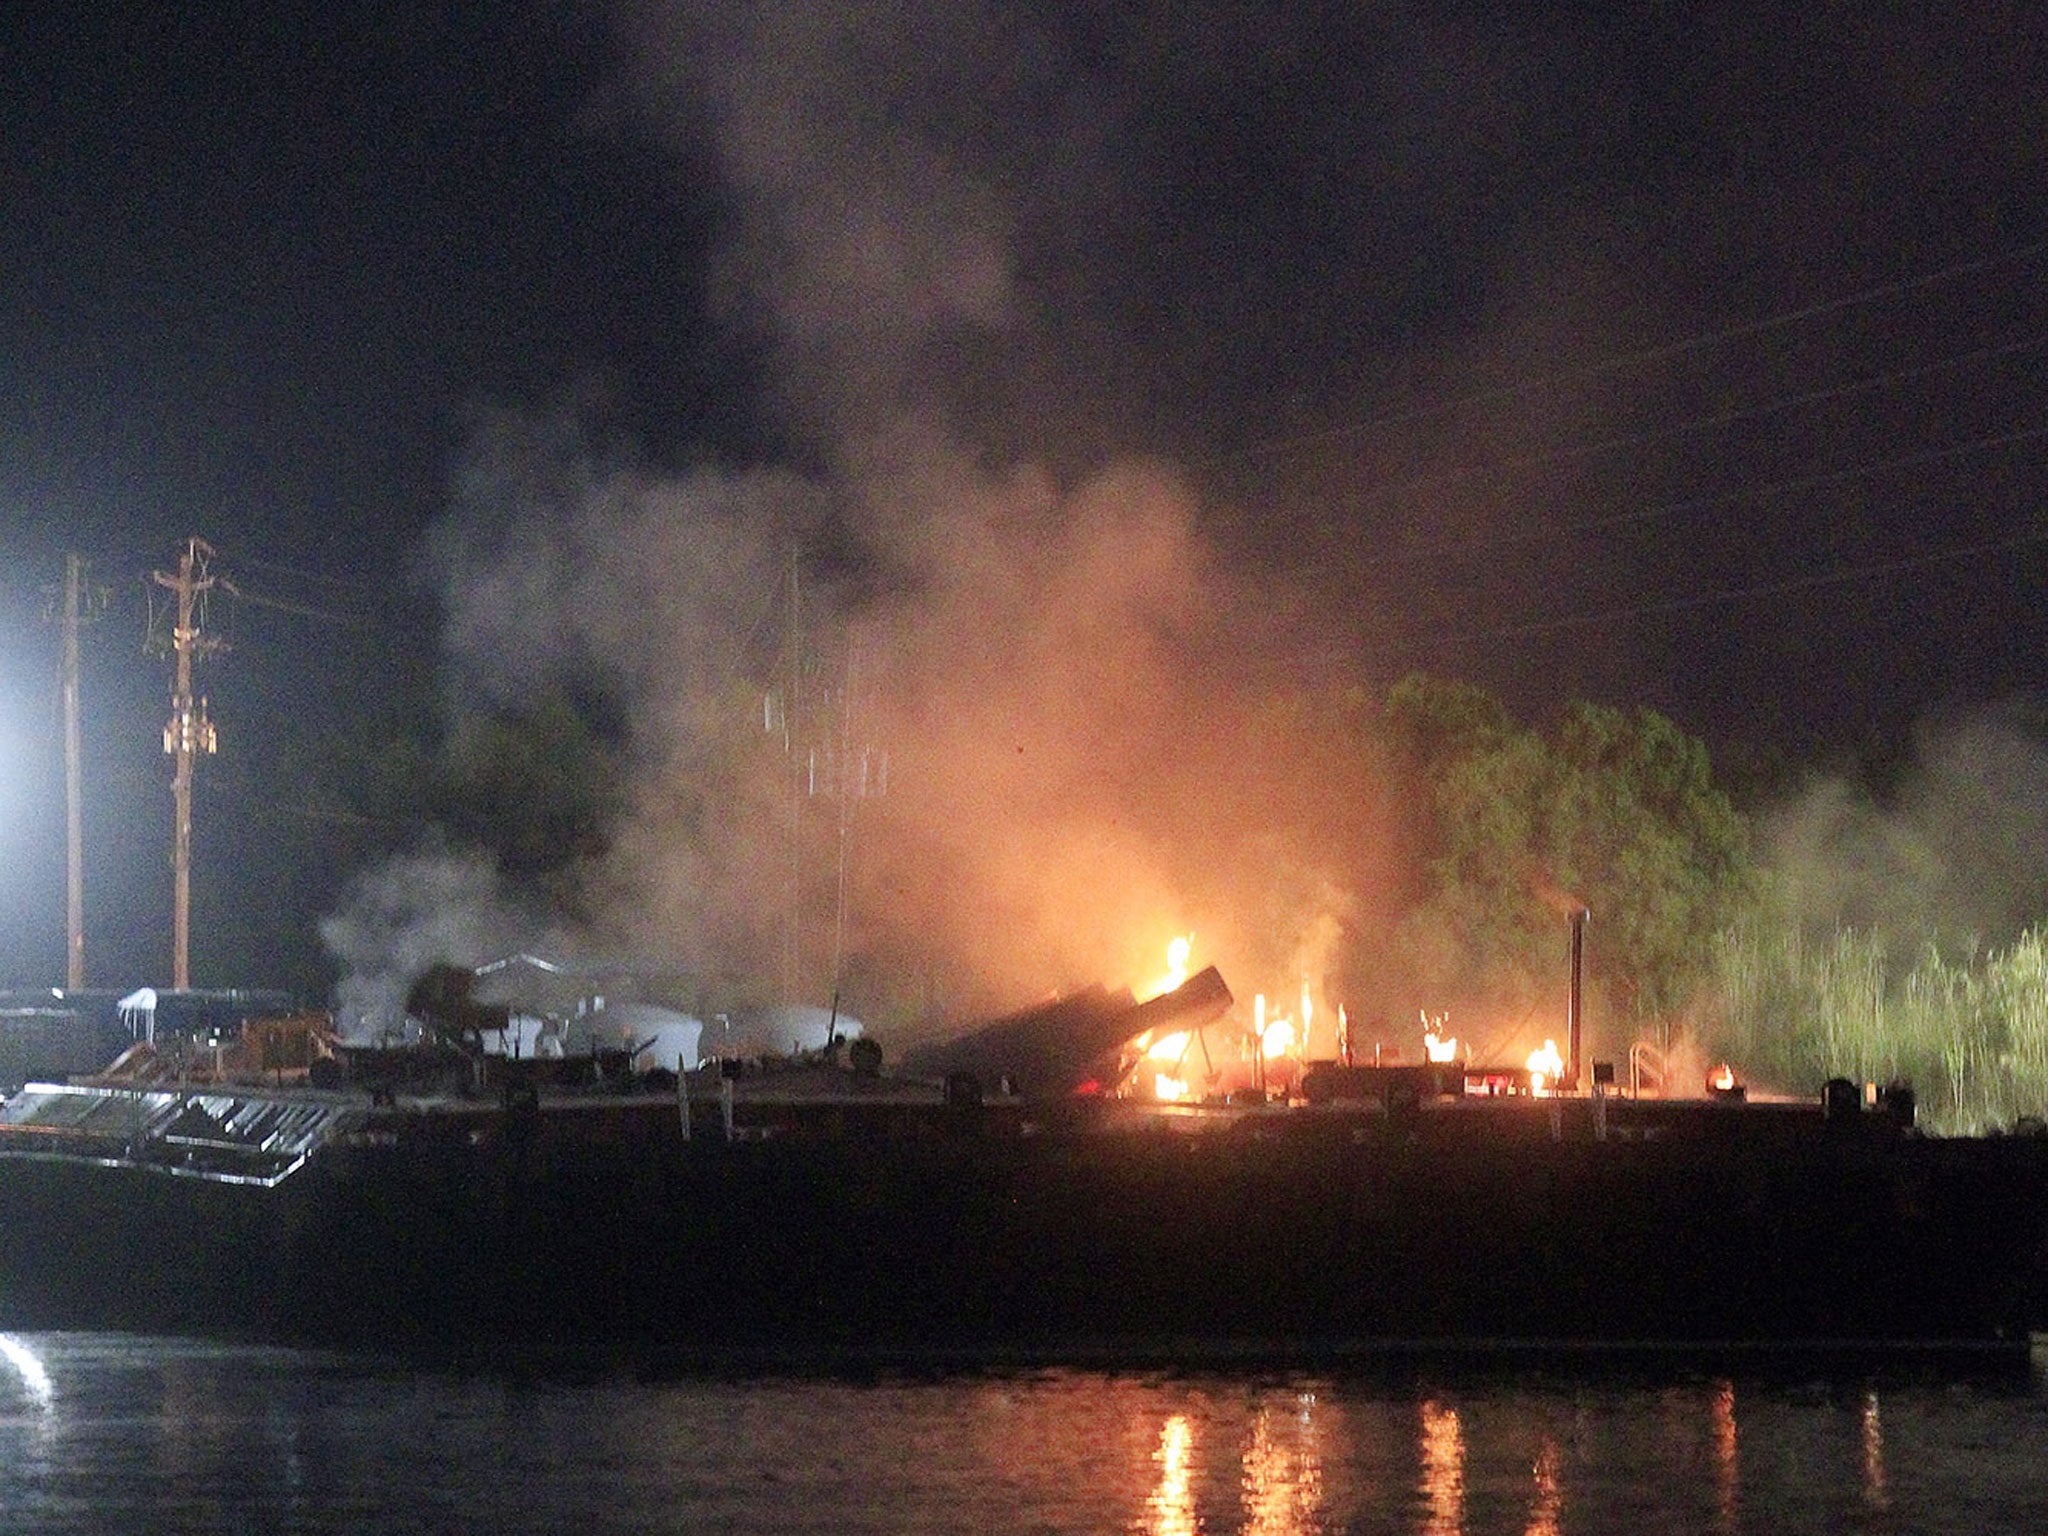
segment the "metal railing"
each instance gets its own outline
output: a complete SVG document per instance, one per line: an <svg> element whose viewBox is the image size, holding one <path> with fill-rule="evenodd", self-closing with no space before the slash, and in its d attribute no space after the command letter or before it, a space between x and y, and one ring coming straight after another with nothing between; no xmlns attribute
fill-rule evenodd
<svg viewBox="0 0 2048 1536"><path fill-rule="evenodd" d="M1629 1053L1630 1086L1632 1097L1642 1097L1647 1079L1654 1083L1654 1091L1661 1097L1668 1083L1667 1065L1664 1051L1651 1040L1637 1040L1631 1045Z"/></svg>

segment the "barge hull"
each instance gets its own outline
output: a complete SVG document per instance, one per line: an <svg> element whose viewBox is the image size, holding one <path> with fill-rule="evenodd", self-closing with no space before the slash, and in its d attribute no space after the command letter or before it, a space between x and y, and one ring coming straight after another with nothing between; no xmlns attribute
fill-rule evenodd
<svg viewBox="0 0 2048 1536"><path fill-rule="evenodd" d="M1396 1344L2024 1346L2040 1315L2048 1143L1849 1134L1754 1108L1634 1135L1621 1113L1597 1135L1546 1110L1399 1117L1298 1113L1243 1117L1199 1132L1168 1124L1005 1126L969 1110L917 1123L915 1134L711 1136L684 1137L675 1104L653 1098L398 1115L335 1139L274 1185L195 1177L115 1158L8 1154L0 1162L0 1327L121 1327L427 1351L615 1350L687 1358L1080 1358L1224 1354L1310 1356Z"/></svg>

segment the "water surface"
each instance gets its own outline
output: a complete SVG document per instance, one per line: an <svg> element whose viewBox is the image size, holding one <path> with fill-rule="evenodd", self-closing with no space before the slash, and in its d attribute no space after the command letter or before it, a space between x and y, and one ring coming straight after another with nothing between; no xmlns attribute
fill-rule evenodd
<svg viewBox="0 0 2048 1536"><path fill-rule="evenodd" d="M2041 1371L1823 1367L1587 1362L1563 1365L1477 1359L1328 1374L1049 1371L866 1377L762 1374L655 1380L426 1369L327 1354L114 1335L0 1334L0 1531L427 1532L920 1532L1304 1533L1836 1532L2048 1531L2048 1391Z"/></svg>

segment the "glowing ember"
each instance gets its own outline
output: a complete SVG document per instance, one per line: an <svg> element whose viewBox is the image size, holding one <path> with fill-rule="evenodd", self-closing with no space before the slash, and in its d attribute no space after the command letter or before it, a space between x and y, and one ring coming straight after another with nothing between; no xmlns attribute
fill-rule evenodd
<svg viewBox="0 0 2048 1536"><path fill-rule="evenodd" d="M1525 1064L1531 1076L1532 1091L1540 1093L1563 1077L1564 1063L1553 1039L1546 1039L1541 1049L1530 1052Z"/></svg>
<svg viewBox="0 0 2048 1536"><path fill-rule="evenodd" d="M1707 1081L1710 1091L1730 1092L1737 1086L1738 1080L1730 1064L1723 1062L1712 1069L1708 1075Z"/></svg>

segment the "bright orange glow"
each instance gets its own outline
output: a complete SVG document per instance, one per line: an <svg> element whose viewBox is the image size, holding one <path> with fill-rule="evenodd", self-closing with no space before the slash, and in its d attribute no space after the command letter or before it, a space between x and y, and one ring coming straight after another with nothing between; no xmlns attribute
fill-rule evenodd
<svg viewBox="0 0 2048 1536"><path fill-rule="evenodd" d="M1192 952L1192 934L1174 936L1167 946L1167 968L1164 974L1154 980L1145 991L1144 998L1158 996L1178 989L1187 980Z"/></svg>
<svg viewBox="0 0 2048 1536"><path fill-rule="evenodd" d="M1455 1037L1447 1034L1445 1028L1448 1018L1447 1012L1431 1017L1426 1010L1421 1010L1421 1019L1425 1029L1424 1037L1426 1059L1433 1063L1448 1063L1456 1060L1458 1043Z"/></svg>
<svg viewBox="0 0 2048 1536"><path fill-rule="evenodd" d="M1285 1015L1268 1018L1265 994L1255 994L1253 1037L1258 1041L1261 1056L1268 1060L1288 1054L1296 1048L1297 1037L1293 1021Z"/></svg>
<svg viewBox="0 0 2048 1536"><path fill-rule="evenodd" d="M1737 1078L1730 1064L1723 1062L1712 1069L1708 1075L1708 1085L1712 1090L1724 1092L1732 1091L1737 1085Z"/></svg>
<svg viewBox="0 0 2048 1536"><path fill-rule="evenodd" d="M1153 1080L1153 1092L1156 1099L1171 1102L1185 1100L1191 1096L1188 1081L1180 1075L1192 1044L1192 1035L1186 1031L1177 1031L1149 1043L1141 1036L1138 1042L1145 1059L1168 1069L1155 1072Z"/></svg>
<svg viewBox="0 0 2048 1536"><path fill-rule="evenodd" d="M1525 1064L1531 1076L1532 1089L1539 1093L1552 1086L1563 1076L1564 1063L1553 1039L1546 1039L1541 1049L1530 1052Z"/></svg>

